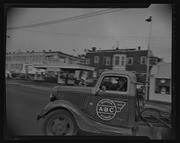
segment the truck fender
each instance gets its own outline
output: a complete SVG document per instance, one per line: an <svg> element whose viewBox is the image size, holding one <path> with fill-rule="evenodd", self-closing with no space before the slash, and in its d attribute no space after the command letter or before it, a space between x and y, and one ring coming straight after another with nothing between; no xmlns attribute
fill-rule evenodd
<svg viewBox="0 0 180 143"><path fill-rule="evenodd" d="M38 121L42 118L45 118L47 114L48 115L51 112L60 108L67 110L72 114L75 119L76 122L78 126L81 130L94 132L96 133L100 133L100 130L95 126L93 124L86 116L84 112L79 109L78 108L77 106L70 102L65 100L57 100L48 104L43 108L41 112L37 117L37 121Z"/></svg>

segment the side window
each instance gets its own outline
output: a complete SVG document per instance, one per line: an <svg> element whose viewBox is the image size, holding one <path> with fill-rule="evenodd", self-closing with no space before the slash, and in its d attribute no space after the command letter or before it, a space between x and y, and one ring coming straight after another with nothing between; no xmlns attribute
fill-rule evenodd
<svg viewBox="0 0 180 143"><path fill-rule="evenodd" d="M103 87L101 86L105 86L107 91L116 91L125 92L127 91L127 87L128 83L127 81L128 81L126 77L122 76L105 76L102 81L100 86Z"/></svg>

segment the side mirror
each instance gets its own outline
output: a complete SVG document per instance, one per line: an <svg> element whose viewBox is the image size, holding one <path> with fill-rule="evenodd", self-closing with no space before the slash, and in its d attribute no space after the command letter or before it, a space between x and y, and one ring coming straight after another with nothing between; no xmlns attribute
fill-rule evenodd
<svg viewBox="0 0 180 143"><path fill-rule="evenodd" d="M106 87L107 86L101 85L99 89L96 93L95 95L97 95L99 92L100 91L102 90L104 92L106 91Z"/></svg>

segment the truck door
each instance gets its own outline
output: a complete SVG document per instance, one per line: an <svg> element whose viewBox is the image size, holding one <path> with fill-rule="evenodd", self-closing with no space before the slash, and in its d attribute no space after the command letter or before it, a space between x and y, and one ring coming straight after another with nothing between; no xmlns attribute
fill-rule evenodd
<svg viewBox="0 0 180 143"><path fill-rule="evenodd" d="M104 124L118 126L133 126L135 114L135 96L130 96L130 79L131 78L126 75L120 75L122 76L116 75L111 75L104 75L101 80L100 84L95 88L97 89L96 93L91 96L87 110L87 114L94 120L100 122ZM106 90L99 90L103 88Z"/></svg>

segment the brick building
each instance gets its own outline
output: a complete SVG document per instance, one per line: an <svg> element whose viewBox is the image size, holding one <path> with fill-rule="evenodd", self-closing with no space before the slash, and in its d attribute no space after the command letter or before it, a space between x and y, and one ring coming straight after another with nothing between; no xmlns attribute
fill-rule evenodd
<svg viewBox="0 0 180 143"><path fill-rule="evenodd" d="M146 50L141 50L141 48L139 46L138 49L121 49L115 48L117 49L103 50L96 50L95 46L94 48L93 46L92 50L88 50L86 53L86 65L88 65L94 67L95 67L95 71L89 76L93 78L98 78L99 75L104 71L110 69L119 69L123 70L132 71L136 73L138 78L138 81L142 82L146 81L145 80L147 69L147 55L148 51ZM160 58L156 57L153 56L153 55L152 51L149 51L149 53L150 57L154 57L155 60L156 58L156 61L160 61ZM150 67L151 70L152 66L152 64ZM153 63L156 64L156 63L157 62Z"/></svg>

